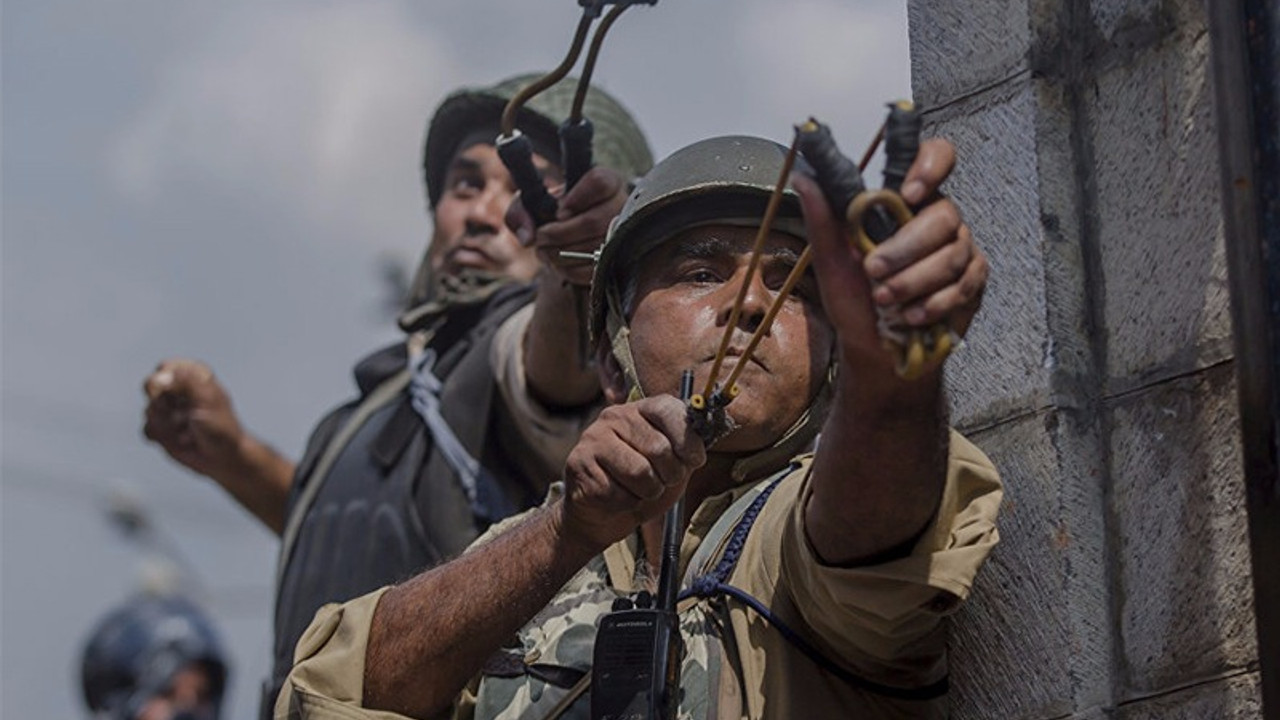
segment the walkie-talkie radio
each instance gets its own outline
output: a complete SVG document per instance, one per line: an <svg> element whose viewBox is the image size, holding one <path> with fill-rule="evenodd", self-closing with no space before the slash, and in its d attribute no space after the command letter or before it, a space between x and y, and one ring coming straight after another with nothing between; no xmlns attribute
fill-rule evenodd
<svg viewBox="0 0 1280 720"><path fill-rule="evenodd" d="M594 649L591 697L591 717L595 720L667 720L675 718L679 692L678 673L683 654L677 616L673 609L654 608L653 599L647 592L642 592L632 601L621 597L614 605L614 611L601 618Z"/></svg>
<svg viewBox="0 0 1280 720"><path fill-rule="evenodd" d="M615 601L612 612L601 618L595 642L592 667L591 716L592 720L674 720L677 714L683 646L676 609L679 556L684 506L683 495L666 513L657 601L647 592L639 592L634 599L620 598ZM681 379L680 398L687 404L693 393L693 371L685 371Z"/></svg>

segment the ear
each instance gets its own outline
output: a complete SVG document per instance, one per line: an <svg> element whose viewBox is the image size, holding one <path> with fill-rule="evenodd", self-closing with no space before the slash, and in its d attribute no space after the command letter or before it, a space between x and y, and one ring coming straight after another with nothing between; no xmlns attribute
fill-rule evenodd
<svg viewBox="0 0 1280 720"><path fill-rule="evenodd" d="M602 337L596 346L596 364L603 394L608 404L621 404L626 402L628 395L628 389L625 374L617 360L614 356L609 341Z"/></svg>

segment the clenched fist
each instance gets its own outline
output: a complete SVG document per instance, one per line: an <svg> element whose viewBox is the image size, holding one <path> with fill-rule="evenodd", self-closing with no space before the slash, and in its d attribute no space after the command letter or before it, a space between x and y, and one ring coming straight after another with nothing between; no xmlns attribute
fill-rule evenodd
<svg viewBox="0 0 1280 720"><path fill-rule="evenodd" d="M243 429L232 407L230 397L205 364L192 360L176 359L161 362L144 382L143 389L147 399L143 431L146 437L160 445L173 459L192 470L217 482L243 506L278 534L283 528L285 507L295 468L293 463Z"/></svg>
<svg viewBox="0 0 1280 720"><path fill-rule="evenodd" d="M685 404L673 396L660 396L605 408L597 420L586 429L566 462L565 530L581 540L603 547L625 538L645 521L663 512L680 497L691 474L707 461L703 443L687 421Z"/></svg>
<svg viewBox="0 0 1280 720"><path fill-rule="evenodd" d="M143 387L148 400L143 431L146 437L160 445L175 460L200 474L216 477L236 463L244 432L232 408L229 397L208 366L195 360L178 359L162 361L146 379Z"/></svg>

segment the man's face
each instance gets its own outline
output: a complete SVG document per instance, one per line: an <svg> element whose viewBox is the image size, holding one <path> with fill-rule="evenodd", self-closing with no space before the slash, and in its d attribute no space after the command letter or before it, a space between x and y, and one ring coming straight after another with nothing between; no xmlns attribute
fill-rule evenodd
<svg viewBox="0 0 1280 720"><path fill-rule="evenodd" d="M640 261L630 317L631 347L639 380L647 395L677 392L682 370L693 369L696 393L703 390L748 266L756 229L726 226L709 226L690 230L650 252ZM737 381L741 393L727 408L739 428L716 444L716 451L745 452L763 449L778 439L805 411L824 381L832 351L833 333L820 308L815 280L808 273L782 307ZM803 241L776 231L765 242L760 267L749 286L719 379L722 383L729 375L804 247Z"/></svg>
<svg viewBox="0 0 1280 720"><path fill-rule="evenodd" d="M148 700L138 715L136 720L172 720L176 718L193 718L199 720L213 717L214 711L213 684L205 667L199 663L192 663L180 670L174 677L164 692Z"/></svg>
<svg viewBox="0 0 1280 720"><path fill-rule="evenodd" d="M532 280L539 267L535 249L523 247L504 223L504 216L517 191L493 144L472 144L455 155L446 171L443 191L434 211L434 232L429 252L430 267L436 277L456 274L467 269L482 270L524 281ZM535 164L551 182L555 180L554 169L544 158L535 155Z"/></svg>

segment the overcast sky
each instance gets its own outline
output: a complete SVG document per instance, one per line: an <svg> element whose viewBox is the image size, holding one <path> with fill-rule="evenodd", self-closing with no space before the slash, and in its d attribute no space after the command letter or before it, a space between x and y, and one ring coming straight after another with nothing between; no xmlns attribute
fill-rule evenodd
<svg viewBox="0 0 1280 720"><path fill-rule="evenodd" d="M76 664L82 637L99 614L137 588L144 555L112 529L104 512L111 496L141 501L202 579L203 598L224 628L236 664L231 718L251 717L270 647L269 621L275 542L215 488L169 463L140 439L141 380L160 358L182 354L207 360L231 391L245 424L293 457L321 412L352 394L350 363L395 336L384 312L378 258L415 262L429 234L418 169L424 122L451 88L550 67L562 58L578 15L573 0L297 0L196 2L168 0L3 0L2 51L2 425L0 628L0 716L77 718ZM883 117L883 102L909 94L905 3L886 0L664 0L656 7L634 7L613 27L596 79L633 110L659 157L706 136L744 131L787 141L791 125L813 114L831 123L850 155L861 151Z"/></svg>

